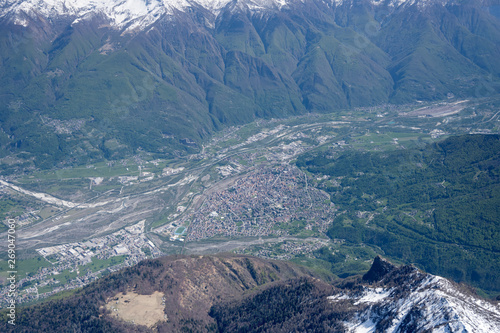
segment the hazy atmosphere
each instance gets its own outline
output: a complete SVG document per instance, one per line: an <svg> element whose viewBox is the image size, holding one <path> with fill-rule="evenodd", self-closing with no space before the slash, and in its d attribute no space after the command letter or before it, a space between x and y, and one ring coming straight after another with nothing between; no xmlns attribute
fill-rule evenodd
<svg viewBox="0 0 500 333"><path fill-rule="evenodd" d="M492 0L90 0L0 0L0 307L0 332L500 332L500 1Z"/></svg>

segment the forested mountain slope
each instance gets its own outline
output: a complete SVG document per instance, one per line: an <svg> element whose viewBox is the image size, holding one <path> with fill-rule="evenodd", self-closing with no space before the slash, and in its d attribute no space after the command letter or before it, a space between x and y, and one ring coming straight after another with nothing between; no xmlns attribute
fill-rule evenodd
<svg viewBox="0 0 500 333"><path fill-rule="evenodd" d="M335 219L328 232L330 237L344 239L354 244L365 243L379 247L388 255L401 260L418 264L428 272L448 277L460 282L465 281L479 287L498 293L500 284L500 262L498 258L500 247L500 153L500 135L466 135L447 139L419 148L383 152L339 151L334 149L330 152L313 153L304 155L298 160L297 164L317 176L326 175L330 178L318 185L331 194L331 199L343 213Z"/></svg>
<svg viewBox="0 0 500 333"><path fill-rule="evenodd" d="M389 103L410 103L459 97L482 98L497 94L499 90L500 23L494 1L391 0L299 1L242 1L225 2L144 1L64 2L55 0L47 2L25 1L3 1L0 7L0 135L1 157L13 154L21 162L43 168L85 163L91 160L122 158L141 150L169 156L199 149L201 141L224 126L245 123L260 117L283 117L311 112L334 112L340 109Z"/></svg>

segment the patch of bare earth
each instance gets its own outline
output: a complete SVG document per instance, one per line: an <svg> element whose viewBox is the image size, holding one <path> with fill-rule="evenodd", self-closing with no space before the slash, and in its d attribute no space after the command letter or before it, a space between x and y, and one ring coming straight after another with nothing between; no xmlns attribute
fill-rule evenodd
<svg viewBox="0 0 500 333"><path fill-rule="evenodd" d="M164 300L164 293L156 291L151 295L140 295L134 292L120 293L109 299L105 306L109 310L111 311L111 315L128 322L149 327L150 328L160 321L168 319L164 312L165 305Z"/></svg>

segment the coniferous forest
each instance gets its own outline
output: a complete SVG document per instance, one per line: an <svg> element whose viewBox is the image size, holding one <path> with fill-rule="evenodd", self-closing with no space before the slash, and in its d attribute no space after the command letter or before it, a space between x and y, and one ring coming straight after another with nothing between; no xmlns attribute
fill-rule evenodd
<svg viewBox="0 0 500 333"><path fill-rule="evenodd" d="M358 151L335 151L305 154L297 161L297 165L315 175L328 175L330 180L319 185L331 195L331 201L336 204L340 212L329 229L328 234L331 238L345 239L352 244L367 244L380 249L387 255L408 262L412 262L431 273L445 276L460 282L466 282L494 293L499 291L500 281L500 264L498 260L500 249L500 225L498 219L500 215L500 135L465 135L447 139L424 147L393 151L368 152ZM335 261L335 256L322 255L324 260Z"/></svg>

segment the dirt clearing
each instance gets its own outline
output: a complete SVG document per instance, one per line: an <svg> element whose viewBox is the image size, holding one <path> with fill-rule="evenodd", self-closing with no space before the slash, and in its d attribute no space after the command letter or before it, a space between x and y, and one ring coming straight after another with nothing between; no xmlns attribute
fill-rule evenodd
<svg viewBox="0 0 500 333"><path fill-rule="evenodd" d="M143 325L151 328L159 321L168 319L164 313L164 294L160 292L156 291L151 295L140 295L134 292L120 293L109 299L105 306L105 308L111 311L111 315L121 319L125 321L140 325Z"/></svg>

